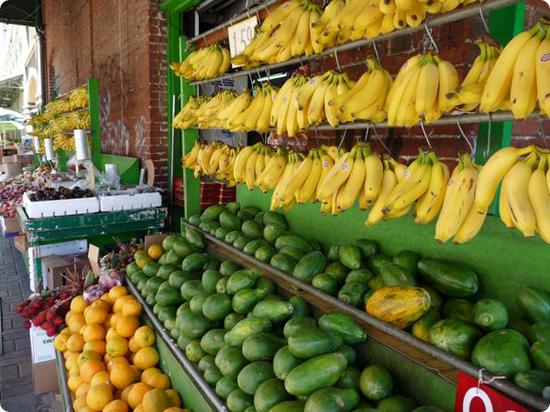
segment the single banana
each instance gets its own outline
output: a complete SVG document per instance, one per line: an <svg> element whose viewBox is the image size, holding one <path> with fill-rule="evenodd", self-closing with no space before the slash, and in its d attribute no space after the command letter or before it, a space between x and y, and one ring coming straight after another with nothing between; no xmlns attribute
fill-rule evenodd
<svg viewBox="0 0 550 412"><path fill-rule="evenodd" d="M447 165L437 160L434 155L434 163L432 167L429 187L427 191L417 202L415 212L415 222L418 224L426 224L432 221L438 214L442 207L447 187L448 181L450 177L450 173Z"/></svg>
<svg viewBox="0 0 550 412"><path fill-rule="evenodd" d="M511 216L517 227L527 238L535 235L536 219L534 211L529 198L528 189L529 183L533 170L533 162L536 161L536 156L533 152L527 159L516 162L514 166L507 172L504 178L506 194L509 204Z"/></svg>
<svg viewBox="0 0 550 412"><path fill-rule="evenodd" d="M365 184L365 164L363 158L362 150L360 148L356 153L351 173L346 183L342 185L342 189L339 193L336 206L339 211L345 210L351 208L357 199Z"/></svg>
<svg viewBox="0 0 550 412"><path fill-rule="evenodd" d="M550 195L546 185L546 169L548 160L548 156L542 156L539 162L537 169L533 172L529 181L528 192L530 201L536 217L536 226L541 237L545 242L550 243L550 215L548 212L550 209Z"/></svg>
<svg viewBox="0 0 550 412"><path fill-rule="evenodd" d="M296 203L304 203L312 199L316 190L323 168L322 162L318 152L315 150L309 153L312 154L312 162L311 169L308 175L301 188L296 191Z"/></svg>
<svg viewBox="0 0 550 412"><path fill-rule="evenodd" d="M365 221L365 225L369 227L381 221L384 217L383 209L385 206L388 196L393 190L397 184L397 178L393 170L391 170L390 162L386 160L384 162L384 169L381 189L378 197L374 203L369 213L367 220Z"/></svg>
<svg viewBox="0 0 550 412"><path fill-rule="evenodd" d="M538 105L542 114L550 117L550 30L547 29L547 33L545 38L538 47L536 54L535 63L537 87L537 95Z"/></svg>
<svg viewBox="0 0 550 412"><path fill-rule="evenodd" d="M478 212L478 211L474 204L472 204L464 220L460 226L454 237L453 242L456 244L462 244L470 240L475 237L480 230L484 223L486 218L487 212Z"/></svg>
<svg viewBox="0 0 550 412"><path fill-rule="evenodd" d="M337 160L329 172L328 172L317 190L317 197L321 199L327 198L333 195L348 178L353 167L354 160L352 151L346 153Z"/></svg>
<svg viewBox="0 0 550 412"><path fill-rule="evenodd" d="M507 228L512 228L516 226L511 216L510 212L509 203L506 195L506 191L504 188L504 182L502 182L500 190L499 199L499 214L502 221Z"/></svg>
<svg viewBox="0 0 550 412"><path fill-rule="evenodd" d="M382 186L384 170L384 165L378 154L370 151L370 149L364 152L364 159L366 174L364 185L364 196L367 202L370 203L374 202L379 196Z"/></svg>

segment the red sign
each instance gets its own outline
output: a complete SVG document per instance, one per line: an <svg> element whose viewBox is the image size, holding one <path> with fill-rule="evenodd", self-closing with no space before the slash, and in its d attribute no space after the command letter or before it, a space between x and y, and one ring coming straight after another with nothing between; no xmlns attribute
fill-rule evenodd
<svg viewBox="0 0 550 412"><path fill-rule="evenodd" d="M505 395L484 384L479 384L477 379L459 371L455 406L455 412L529 412L529 410L506 397Z"/></svg>

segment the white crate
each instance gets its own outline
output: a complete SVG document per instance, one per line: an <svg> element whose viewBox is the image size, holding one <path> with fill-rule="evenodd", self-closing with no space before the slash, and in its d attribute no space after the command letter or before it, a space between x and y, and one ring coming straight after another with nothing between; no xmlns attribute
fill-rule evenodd
<svg viewBox="0 0 550 412"><path fill-rule="evenodd" d="M91 197L75 199L52 200L31 202L26 192L23 196L23 205L29 218L38 218L60 216L83 214L95 213L99 212L99 202L97 197Z"/></svg>
<svg viewBox="0 0 550 412"><path fill-rule="evenodd" d="M100 211L105 212L142 209L158 207L162 206L162 200L160 192L151 192L149 193L121 194L113 195L99 196Z"/></svg>

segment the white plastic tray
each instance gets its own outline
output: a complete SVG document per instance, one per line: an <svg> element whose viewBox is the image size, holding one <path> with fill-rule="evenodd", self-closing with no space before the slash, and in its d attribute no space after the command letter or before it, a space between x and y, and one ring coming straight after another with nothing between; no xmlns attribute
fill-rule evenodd
<svg viewBox="0 0 550 412"><path fill-rule="evenodd" d="M99 202L97 197L91 197L75 199L54 200L44 201L39 201L31 202L26 192L23 196L23 205L29 218L38 218L60 216L95 213L99 212Z"/></svg>
<svg viewBox="0 0 550 412"><path fill-rule="evenodd" d="M160 192L152 192L150 193L122 194L116 195L99 196L99 202L101 212L106 212L141 209L159 207L162 205L162 198Z"/></svg>

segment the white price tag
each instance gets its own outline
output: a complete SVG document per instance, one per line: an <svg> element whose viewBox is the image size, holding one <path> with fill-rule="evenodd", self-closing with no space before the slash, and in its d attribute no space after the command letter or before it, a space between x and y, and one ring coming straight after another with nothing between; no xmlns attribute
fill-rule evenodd
<svg viewBox="0 0 550 412"><path fill-rule="evenodd" d="M255 29L258 23L258 18L255 16L240 22L228 27L228 33L230 49L230 53L231 57L241 54L246 47L253 39L255 35Z"/></svg>

